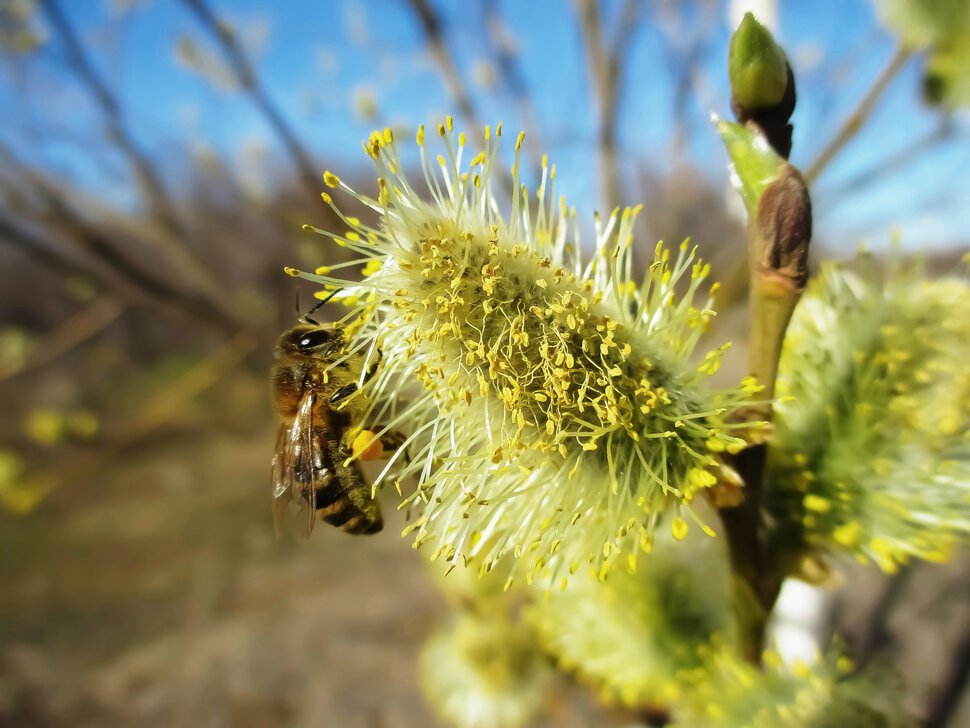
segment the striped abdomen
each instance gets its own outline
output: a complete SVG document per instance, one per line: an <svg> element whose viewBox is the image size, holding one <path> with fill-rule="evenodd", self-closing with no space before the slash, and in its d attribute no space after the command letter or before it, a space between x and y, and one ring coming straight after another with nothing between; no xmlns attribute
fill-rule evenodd
<svg viewBox="0 0 970 728"><path fill-rule="evenodd" d="M372 534L382 530L383 523L379 505L371 496L370 489L364 482L357 463L343 464L349 454L341 450L339 438L328 438L318 430L314 435L322 440L315 449L321 460L314 469L316 477L313 484L314 492L314 505L324 521L352 534Z"/></svg>

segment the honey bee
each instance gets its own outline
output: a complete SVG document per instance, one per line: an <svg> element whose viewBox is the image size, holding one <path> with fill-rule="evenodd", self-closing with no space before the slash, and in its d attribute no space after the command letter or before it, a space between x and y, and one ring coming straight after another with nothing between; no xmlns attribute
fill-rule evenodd
<svg viewBox="0 0 970 728"><path fill-rule="evenodd" d="M347 463L353 452L354 421L362 406L362 398L349 399L359 388L358 382L367 380L375 374L379 362L372 362L363 378L366 355L347 353L345 331L340 325L320 325L307 316L306 321L284 333L278 341L272 379L275 406L281 422L276 443L276 453L272 461L272 476L274 521L278 532L287 510L295 506L304 520L306 536L311 533L318 511L324 521L352 534L374 534L384 526L380 509L363 479L357 460Z"/></svg>

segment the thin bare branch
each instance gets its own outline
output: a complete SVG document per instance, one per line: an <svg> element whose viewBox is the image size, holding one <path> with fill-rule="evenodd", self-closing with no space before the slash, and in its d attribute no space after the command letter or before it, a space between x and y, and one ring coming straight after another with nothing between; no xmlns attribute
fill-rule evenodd
<svg viewBox="0 0 970 728"><path fill-rule="evenodd" d="M804 176L809 186L816 181L823 171L848 142L852 140L872 113L886 89L911 57L913 53L900 45L857 105L844 120L832 139L828 142L811 164L807 166Z"/></svg>
<svg viewBox="0 0 970 728"><path fill-rule="evenodd" d="M501 8L497 0L481 0L481 12L486 33L485 38L487 48L493 57L503 83L518 108L518 114L523 127L529 131L525 143L527 151L534 160L538 149L540 153L544 146L541 125L535 107L533 95L520 64L518 57L514 52L507 28L502 18Z"/></svg>
<svg viewBox="0 0 970 728"><path fill-rule="evenodd" d="M883 650L893 642L893 636L889 627L889 622L911 583L915 567L909 566L887 579L883 592L868 617L866 627L854 649L855 662L859 670L865 668L876 654Z"/></svg>
<svg viewBox="0 0 970 728"><path fill-rule="evenodd" d="M179 308L202 323L230 329L240 326L235 313L218 300L192 290L185 290L171 282L179 278L157 273L154 269L138 264L121 250L119 243L112 234L92 223L75 209L62 189L43 174L20 162L7 147L0 145L0 156L8 167L16 170L17 185L21 188L28 188L37 197L39 204L31 212L31 220L45 226L44 236L32 231L29 225L0 217L0 234L11 244L39 260L62 259L45 241L52 236L69 244L118 277L128 286L128 298L132 289L157 301ZM156 241L146 225L137 231L154 249L165 248L168 238L165 234ZM94 274L107 288L116 292L123 290L114 282L106 282L104 275ZM108 219L112 216L106 210L100 212L99 219ZM56 269L64 269L64 260L56 260ZM89 269L83 272L89 276L94 272Z"/></svg>
<svg viewBox="0 0 970 728"><path fill-rule="evenodd" d="M161 299L176 298L176 293L164 281L155 279L152 275L144 272L135 266L119 253L111 243L93 231L76 229L76 234L70 238L81 250L129 283L149 296ZM67 271L63 258L54 253L46 243L50 236L36 234L0 213L0 239L17 248L46 263L53 259L60 270Z"/></svg>
<svg viewBox="0 0 970 728"><path fill-rule="evenodd" d="M227 375L257 346L257 339L249 332L237 332L226 339L212 354L166 386L158 387L145 401L141 401L128 411L117 413L113 419L122 425L112 443L112 447L95 452L86 451L37 471L22 484L40 494L47 494L69 478L73 480L93 475L101 468L108 457L116 458L121 449L136 446L178 416L190 401L209 389L226 380Z"/></svg>
<svg viewBox="0 0 970 728"><path fill-rule="evenodd" d="M450 95L460 115L472 126L481 129L482 123L465 83L463 83L453 58L446 44L441 19L428 0L407 0L416 16L425 34L426 39ZM497 177L499 188L507 195L512 196L512 178L507 168L499 167ZM529 151L534 148L530 144Z"/></svg>
<svg viewBox="0 0 970 728"><path fill-rule="evenodd" d="M182 278L178 275L169 275L137 262L122 250L123 242L129 235L164 256L169 240L168 232L139 222L124 223L125 217L95 200L84 200L85 215L69 200L80 194L19 160L9 148L0 143L0 157L7 169L13 171L17 189L6 190L12 200L31 197L37 201L28 208L23 201L18 220L30 219L46 227L45 236L66 242L121 279L126 285L120 289L116 282L107 282L102 274L94 274L109 289L117 293L127 290L123 298L130 298L132 289L148 297L175 307L206 324L233 329L240 326L236 313L223 301L207 294L221 290L219 285L203 289L204 293L178 285ZM26 251L46 251L46 259L55 254L45 242L30 240L37 237L23 224L8 220L2 229L18 247ZM115 230L91 222L92 217L103 222L115 221ZM23 215L25 208L30 210L30 216ZM92 275L90 268L85 274Z"/></svg>
<svg viewBox="0 0 970 728"><path fill-rule="evenodd" d="M0 244L5 244L19 251L27 257L35 261L41 266L53 272L66 277L77 276L88 278L100 279L99 274L48 245L48 241L44 238L27 232L7 218L0 212Z"/></svg>
<svg viewBox="0 0 970 728"><path fill-rule="evenodd" d="M119 318L124 310L124 306L109 296L102 295L83 308L40 339L33 348L34 353L18 366L7 369L0 369L0 381L4 381L22 373L36 369L58 360L102 331Z"/></svg>
<svg viewBox="0 0 970 728"><path fill-rule="evenodd" d="M695 97L695 83L700 65L703 59L722 11L720 5L708 2L690 6L700 14L699 18L684 19L681 13L686 9L680 4L665 5L658 12L667 11L670 15L668 24L661 23L661 36L665 44L663 55L673 85L672 109L672 131L671 156L675 163L681 163L687 150L687 145L696 130L696 122L702 117L691 114L691 102Z"/></svg>
<svg viewBox="0 0 970 728"><path fill-rule="evenodd" d="M173 288L166 279L139 267L118 250L114 242L99 230L76 216L69 207L58 207L62 214L52 216L44 222L52 227L42 235L8 218L0 211L0 240L59 272L81 274L99 281L102 286L124 298L130 297L133 289L162 305L176 310L193 322L222 329L239 326L232 316L193 294ZM58 253L47 244L52 232L57 239L71 244L95 262L115 275L116 279L109 278L95 268L83 266ZM119 278L124 282L124 287L117 282Z"/></svg>
<svg viewBox="0 0 970 728"><path fill-rule="evenodd" d="M131 168L153 220L157 222L165 234L163 245L158 246L158 250L172 265L181 279L188 281L201 290L213 290L217 288L216 281L196 253L186 243L189 236L178 215L175 205L154 165L126 125L121 104L100 76L74 28L56 0L41 0L45 15L60 38L67 55L68 67L90 94L101 111L106 125L107 136L123 154Z"/></svg>
<svg viewBox="0 0 970 728"><path fill-rule="evenodd" d="M616 145L616 139L620 113L620 89L624 67L631 44L639 25L639 20L642 4L636 0L625 0L621 10L618 29L614 40L610 45L613 51L607 51L598 0L574 0L585 48L593 95L596 99L597 113L597 145L600 167L603 202L607 210L611 210L622 202L621 186Z"/></svg>
<svg viewBox="0 0 970 728"><path fill-rule="evenodd" d="M125 445L134 444L180 413L187 403L225 379L228 374L259 344L258 338L250 331L237 331L227 338L204 359L166 386L161 388L139 408L138 413L119 421L130 423L130 429L127 423L119 442Z"/></svg>
<svg viewBox="0 0 970 728"><path fill-rule="evenodd" d="M461 78L454 60L446 44L440 18L437 13L427 0L408 0L409 5L419 21L433 56L448 90L460 114L474 127L482 127L479 116L472 100Z"/></svg>
<svg viewBox="0 0 970 728"><path fill-rule="evenodd" d="M104 115L108 136L121 150L128 160L153 214L168 227L177 232L183 232L170 197L147 154L142 150L126 126L122 109L119 101L99 75L73 27L56 0L40 0L47 18L60 38L67 53L68 66L90 93Z"/></svg>
<svg viewBox="0 0 970 728"><path fill-rule="evenodd" d="M927 133L895 152L878 160L873 164L856 172L848 178L835 185L826 185L818 207L824 206L826 201L839 201L847 196L855 194L869 185L883 180L900 171L910 164L922 160L922 155L954 137L956 128L947 117L942 117L941 122Z"/></svg>
<svg viewBox="0 0 970 728"><path fill-rule="evenodd" d="M233 30L216 16L205 0L182 0L194 14L219 45L240 85L250 96L284 146L296 166L303 185L311 196L316 197L321 189L319 169L261 83L257 73Z"/></svg>

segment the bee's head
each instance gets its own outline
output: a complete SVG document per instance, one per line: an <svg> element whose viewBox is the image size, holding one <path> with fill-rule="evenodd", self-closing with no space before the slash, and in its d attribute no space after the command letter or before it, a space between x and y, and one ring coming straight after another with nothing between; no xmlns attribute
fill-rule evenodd
<svg viewBox="0 0 970 728"><path fill-rule="evenodd" d="M342 348L344 344L342 332L338 327L302 324L284 333L280 338L276 349L282 354L304 355L302 356L326 354L336 349Z"/></svg>

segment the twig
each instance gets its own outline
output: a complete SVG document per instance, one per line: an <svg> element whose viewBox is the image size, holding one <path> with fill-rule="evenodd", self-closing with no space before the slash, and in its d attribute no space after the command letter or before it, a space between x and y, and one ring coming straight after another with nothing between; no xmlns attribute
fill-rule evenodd
<svg viewBox="0 0 970 728"><path fill-rule="evenodd" d="M457 67L445 41L440 18L427 0L407 0L419 21L433 56L447 87L448 91L462 116L475 127L481 126L477 111L458 72Z"/></svg>
<svg viewBox="0 0 970 728"><path fill-rule="evenodd" d="M764 388L760 394L766 403L749 409L748 415L770 420L779 358L789 319L806 283L808 246L811 236L811 204L804 181L794 167L784 162L779 177L765 189L749 228L750 314L749 371ZM779 593L782 578L773 555L768 553L762 507L767 447L763 442L755 442L737 456L735 466L744 484L744 500L738 506L722 508L720 512L725 527L734 577L734 604L743 654L754 664L760 663L767 620Z"/></svg>
<svg viewBox="0 0 970 728"><path fill-rule="evenodd" d="M161 180L147 156L137 143L125 125L120 103L98 74L72 26L56 0L40 0L47 18L62 40L67 53L69 67L90 92L105 118L109 137L117 144L129 161L154 215L166 225L179 234L183 232L172 202Z"/></svg>
<svg viewBox="0 0 970 728"><path fill-rule="evenodd" d="M43 469L28 477L21 486L43 495L54 490L59 482L68 478L75 480L95 474L108 456L115 457L120 449L132 447L145 440L185 407L188 402L210 388L225 380L227 374L255 348L257 340L250 332L242 331L231 336L207 358L166 386L158 387L152 396L129 411L118 415L117 419L124 423L119 437L113 441L109 452L85 452Z"/></svg>
<svg viewBox="0 0 970 728"><path fill-rule="evenodd" d="M874 27L854 41L844 52L840 53L832 49L830 53L825 53L825 61L813 72L814 78L825 81L812 86L813 106L804 109L799 122L806 129L822 129L831 119L839 101L844 95L844 88L838 79L848 78L857 73L863 62L880 53L881 45L884 41L885 32L880 27Z"/></svg>
<svg viewBox="0 0 970 728"><path fill-rule="evenodd" d="M262 85L254 68L234 33L227 25L219 20L204 0L182 0L197 17L204 27L216 40L226 57L240 85L250 96L270 125L295 163L303 185L313 198L320 192L320 176L317 167L280 111L270 98Z"/></svg>
<svg viewBox="0 0 970 728"><path fill-rule="evenodd" d="M742 655L751 663L760 665L763 651L767 620L780 591L781 579L774 571L766 553L761 508L767 450L763 443L740 452L734 464L744 482L744 500L738 506L719 509L728 546L733 578L732 588L734 613Z"/></svg>
<svg viewBox="0 0 970 728"><path fill-rule="evenodd" d="M121 105L106 83L101 79L72 25L56 0L40 0L47 18L63 42L68 58L68 67L91 94L105 120L108 138L118 147L129 163L153 218L165 232L164 245L156 246L162 256L174 266L180 279L193 282L199 290L218 290L217 282L195 252L185 242L189 236L179 217L175 206L152 162L139 145L125 123Z"/></svg>
<svg viewBox="0 0 970 728"><path fill-rule="evenodd" d="M824 196L819 201L819 208L825 206L825 201L830 200L840 201L847 196L857 193L868 185L882 180L891 173L904 169L907 165L920 159L920 154L927 152L940 144L954 137L955 128L945 116L938 125L928 133L911 142L891 155L881 158L873 164L859 171L836 185L827 185L824 191Z"/></svg>
<svg viewBox="0 0 970 728"><path fill-rule="evenodd" d="M76 235L70 238L83 250L96 260L148 295L161 299L170 300L177 298L179 294L169 287L165 282L155 278L130 264L111 244L98 234L80 229L74 229ZM60 257L50 251L42 237L26 230L0 214L0 236L11 245L28 252L44 263L56 260L56 270L71 271ZM90 270L81 270L85 274L90 274Z"/></svg>
<svg viewBox="0 0 970 728"><path fill-rule="evenodd" d="M224 379L243 358L256 348L259 340L250 331L237 331L210 355L182 375L174 382L160 388L138 411L125 426L125 432L119 440L120 445L130 445L142 439L145 434L155 430L184 408L185 404Z"/></svg>
<svg viewBox="0 0 970 728"><path fill-rule="evenodd" d="M427 0L407 0L424 31L427 42L447 88L460 114L472 126L481 127L482 125L475 106L462 81L453 58L446 44L441 21L437 13ZM501 190L511 197L514 193L511 174L508 169L503 166L498 168L497 181Z"/></svg>
<svg viewBox="0 0 970 728"><path fill-rule="evenodd" d="M535 160L535 150L542 150L544 146L539 118L535 108L534 100L516 54L510 49L505 26L501 17L501 8L497 0L481 0L481 10L486 31L485 40L494 58L504 84L518 107L520 119L523 125L529 132L525 142L527 152Z"/></svg>
<svg viewBox="0 0 970 728"><path fill-rule="evenodd" d="M151 161L135 140L125 123L120 103L104 81L100 77L71 24L56 0L41 0L46 16L62 40L68 55L68 66L90 92L105 118L108 136L119 148L129 161L154 217L175 235L184 236L184 231L172 200ZM197 266L198 262L190 252L179 251Z"/></svg>
<svg viewBox="0 0 970 728"><path fill-rule="evenodd" d="M0 244L5 244L12 248L16 249L42 266L65 277L78 276L85 278L92 278L103 284L102 276L96 271L66 256L62 252L49 247L47 240L25 232L8 219L0 211Z"/></svg>
<svg viewBox="0 0 970 728"><path fill-rule="evenodd" d="M121 250L120 233L104 230L89 219L120 221L127 218L95 199L84 199L81 203L88 216L82 216L68 199L78 197L78 192L23 163L8 147L0 143L0 158L11 173L10 181L4 180L5 192L10 196L11 206L19 210L18 218L35 220L85 252L89 256L115 274L129 287L124 298L130 297L132 288L149 297L183 309L192 316L210 325L214 323L230 330L240 327L237 315L223 300L209 297L209 291L221 291L221 286L206 287L202 292L186 291L172 282L181 280L179 276L166 275L135 262ZM40 259L39 251L46 251L42 256L49 260L55 254L41 241L28 232L22 224L0 219L2 230L16 246ZM168 233L137 221L128 223L131 235L152 249L164 251L168 243ZM104 276L88 268L83 274L99 279L116 293L121 291L118 285L104 280ZM30 200L30 214L25 216L23 207ZM62 264L55 266L56 271L65 268Z"/></svg>
<svg viewBox="0 0 970 728"><path fill-rule="evenodd" d="M693 136L694 119L690 113L690 103L692 99L697 69L703 59L713 27L718 20L719 9L714 4L706 6L691 7L703 16L698 19L692 18L688 21L679 19L675 28L666 27L661 22L662 36L667 45L663 54L673 85L672 113L673 119L672 129L671 158L677 163L682 163L688 142ZM668 9L673 15L686 7L672 4ZM685 26L689 23L689 32Z"/></svg>
<svg viewBox="0 0 970 728"><path fill-rule="evenodd" d="M625 0L621 10L618 31L612 45L612 53L606 50L598 0L575 0L580 29L583 37L590 74L592 91L597 103L597 144L600 167L603 201L606 209L611 210L622 202L621 186L616 147L616 139L619 120L620 88L625 60L639 24L641 5L637 0Z"/></svg>
<svg viewBox="0 0 970 728"><path fill-rule="evenodd" d="M833 137L807 168L804 177L809 185L816 181L822 172L847 143L857 134L876 106L883 93L911 56L912 52L903 47L899 46L864 96L860 99L858 104L846 118Z"/></svg>
<svg viewBox="0 0 970 728"><path fill-rule="evenodd" d="M73 244L117 276L129 286L160 302L181 309L200 322L225 328L238 327L233 314L194 293L183 291L171 285L170 280L136 264L120 251L114 241L102 231L78 215L55 191L45 184L37 184L36 190L50 207L49 213L39 215L39 221L48 225L47 238L51 232L60 233L59 237ZM41 237L0 214L0 235L15 246L30 253L41 261L55 257ZM21 181L34 182L38 180L26 174ZM56 269L64 270L64 262L59 260Z"/></svg>
<svg viewBox="0 0 970 728"><path fill-rule="evenodd" d="M106 328L120 316L124 309L123 305L107 296L101 296L64 322L37 342L33 349L35 353L20 365L6 370L0 369L0 382L11 378L28 370L35 369L57 360Z"/></svg>

